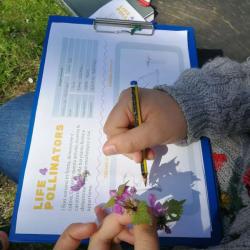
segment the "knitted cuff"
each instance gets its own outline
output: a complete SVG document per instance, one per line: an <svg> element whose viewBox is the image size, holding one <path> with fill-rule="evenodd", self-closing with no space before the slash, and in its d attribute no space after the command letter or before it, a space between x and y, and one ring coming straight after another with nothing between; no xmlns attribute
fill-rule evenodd
<svg viewBox="0 0 250 250"><path fill-rule="evenodd" d="M174 98L179 105L184 115L187 122L187 139L179 144L189 144L200 139L201 136L204 135L208 122L207 121L207 114L206 110L204 106L204 100L202 96L195 95L191 91L187 91L187 89L179 87L173 86L162 85L154 87L156 89L167 92L170 96Z"/></svg>

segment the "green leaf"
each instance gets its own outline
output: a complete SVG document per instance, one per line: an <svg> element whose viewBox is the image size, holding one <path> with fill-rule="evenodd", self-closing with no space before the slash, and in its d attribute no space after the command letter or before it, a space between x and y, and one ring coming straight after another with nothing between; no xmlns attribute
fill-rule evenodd
<svg viewBox="0 0 250 250"><path fill-rule="evenodd" d="M115 204L115 198L113 197L111 197L108 202L104 205L104 208L109 208L114 206Z"/></svg>
<svg viewBox="0 0 250 250"><path fill-rule="evenodd" d="M137 207L137 211L132 214L132 224L136 225L141 224L147 224L152 225L152 219L148 211L148 207L146 202L142 201L140 201Z"/></svg>
<svg viewBox="0 0 250 250"><path fill-rule="evenodd" d="M124 193L126 186L128 182L127 180L127 182L123 184L118 187L117 195L120 196Z"/></svg>
<svg viewBox="0 0 250 250"><path fill-rule="evenodd" d="M169 218L172 221L178 221L180 218L183 212L183 205L185 201L185 200L178 201L174 199L170 199L172 200L166 201L164 202L163 206L167 208L167 211L166 218L169 222Z"/></svg>

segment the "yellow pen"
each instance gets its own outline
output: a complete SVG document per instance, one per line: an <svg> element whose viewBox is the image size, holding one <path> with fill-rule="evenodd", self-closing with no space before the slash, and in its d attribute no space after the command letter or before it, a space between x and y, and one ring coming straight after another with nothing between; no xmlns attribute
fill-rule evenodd
<svg viewBox="0 0 250 250"><path fill-rule="evenodd" d="M132 100L132 104L134 119L134 126L136 127L140 125L141 125L142 121L141 116L140 104L139 95L139 90L138 85L136 81L131 81L130 85L131 87ZM145 150L142 150L142 155L141 170L141 174L143 178L145 186L147 185L147 179L148 175L147 164L145 157L146 157L146 153Z"/></svg>

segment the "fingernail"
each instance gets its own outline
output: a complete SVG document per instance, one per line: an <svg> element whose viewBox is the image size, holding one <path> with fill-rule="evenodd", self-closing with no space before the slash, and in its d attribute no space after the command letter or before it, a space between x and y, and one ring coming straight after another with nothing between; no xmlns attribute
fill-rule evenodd
<svg viewBox="0 0 250 250"><path fill-rule="evenodd" d="M141 161L141 153L139 152L137 152L132 155L133 160L137 163L141 163L142 159Z"/></svg>
<svg viewBox="0 0 250 250"><path fill-rule="evenodd" d="M107 145L105 146L104 146L103 150L106 155L112 155L117 153L117 149L116 149L115 145Z"/></svg>
<svg viewBox="0 0 250 250"><path fill-rule="evenodd" d="M148 154L149 161L150 160L156 159L155 158L156 154L155 153L153 150L150 150Z"/></svg>

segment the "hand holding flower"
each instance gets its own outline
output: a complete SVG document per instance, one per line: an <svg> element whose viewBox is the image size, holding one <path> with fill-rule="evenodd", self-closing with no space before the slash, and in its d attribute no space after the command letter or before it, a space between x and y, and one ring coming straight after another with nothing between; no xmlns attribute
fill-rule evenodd
<svg viewBox="0 0 250 250"><path fill-rule="evenodd" d="M146 224L134 225L132 230L127 227L132 223L132 218L130 214L126 213L121 214L113 213L104 218L103 222L101 226L96 233L94 233L90 240L89 250L96 250L94 249L103 250L108 250L112 249L112 250L116 249L117 250L122 248L118 244L122 241L126 242L134 245L135 249L140 250L155 250L159 248L158 239L155 224Z"/></svg>

